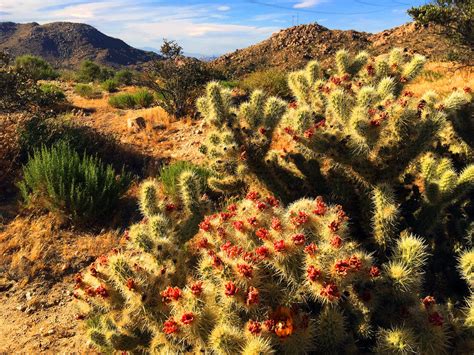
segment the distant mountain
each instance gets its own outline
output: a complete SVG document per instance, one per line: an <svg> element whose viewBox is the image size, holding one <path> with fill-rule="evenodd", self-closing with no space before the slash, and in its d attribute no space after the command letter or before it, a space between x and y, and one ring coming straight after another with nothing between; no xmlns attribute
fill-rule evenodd
<svg viewBox="0 0 474 355"><path fill-rule="evenodd" d="M226 54L213 61L216 66L226 72L237 76L257 70L274 67L283 70L293 70L301 68L310 60L316 59L325 64L330 64L335 53L340 49L345 49L351 52L356 52L362 50L367 50L375 55L383 53L394 47L400 47L411 53L420 53L432 59L444 59L452 45L439 35L433 27L418 27L413 22L375 34L350 30L331 30L318 24L310 24L297 26L282 30L274 34L269 38L255 45Z"/></svg>
<svg viewBox="0 0 474 355"><path fill-rule="evenodd" d="M89 59L101 64L115 67L126 66L135 66L161 58L159 54L134 48L130 46L123 41L106 35L89 25L77 23L58 22L41 25L34 23L20 24L9 22L0 22L0 51L6 51L14 57L25 54L39 55L57 67L77 67L82 61Z"/></svg>

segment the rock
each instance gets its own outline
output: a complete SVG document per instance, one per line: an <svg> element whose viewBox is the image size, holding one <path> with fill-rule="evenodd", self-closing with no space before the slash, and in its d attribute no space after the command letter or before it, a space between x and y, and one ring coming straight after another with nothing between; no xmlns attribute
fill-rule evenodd
<svg viewBox="0 0 474 355"><path fill-rule="evenodd" d="M142 117L134 117L136 118L131 118L127 119L127 127L129 131L138 132L146 128L146 122L144 118Z"/></svg>
<svg viewBox="0 0 474 355"><path fill-rule="evenodd" d="M24 312L26 308L26 305L22 304L19 305L15 308L19 311Z"/></svg>
<svg viewBox="0 0 474 355"><path fill-rule="evenodd" d="M153 126L153 130L164 130L168 127L164 124L158 124Z"/></svg>

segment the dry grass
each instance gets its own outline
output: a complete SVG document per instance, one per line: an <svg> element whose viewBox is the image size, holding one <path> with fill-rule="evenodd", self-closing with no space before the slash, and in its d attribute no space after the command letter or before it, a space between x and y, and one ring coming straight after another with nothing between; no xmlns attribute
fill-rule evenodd
<svg viewBox="0 0 474 355"><path fill-rule="evenodd" d="M415 80L407 86L407 89L413 91L416 95L420 96L427 91L432 90L443 96L449 94L454 88L461 89L465 87L474 88L474 70L469 68L461 68L456 70L456 68L452 63L440 62L432 62L427 64L423 73Z"/></svg>
<svg viewBox="0 0 474 355"><path fill-rule="evenodd" d="M51 214L40 216L19 216L6 226L0 234L0 269L7 273L11 279L30 281L39 276L43 276L49 279L59 278L77 271L88 264L95 258L117 246L120 237L116 232L104 231L97 235L92 232L80 232L68 229L62 229L62 220Z"/></svg>

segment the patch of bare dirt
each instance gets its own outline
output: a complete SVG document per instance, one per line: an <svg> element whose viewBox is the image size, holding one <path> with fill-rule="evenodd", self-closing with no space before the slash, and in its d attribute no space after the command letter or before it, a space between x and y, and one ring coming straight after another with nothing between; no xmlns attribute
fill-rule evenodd
<svg viewBox="0 0 474 355"><path fill-rule="evenodd" d="M74 353L91 353L95 352L90 346L83 330L82 322L77 320L71 303L72 299L71 282L69 277L58 283L48 283L41 281L24 286L21 282L15 283L0 280L0 353L27 353L31 354L43 352L57 353L61 352Z"/></svg>

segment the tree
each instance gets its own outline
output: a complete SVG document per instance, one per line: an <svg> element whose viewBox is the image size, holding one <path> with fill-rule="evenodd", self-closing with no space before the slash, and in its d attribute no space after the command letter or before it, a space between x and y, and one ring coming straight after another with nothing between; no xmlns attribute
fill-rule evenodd
<svg viewBox="0 0 474 355"><path fill-rule="evenodd" d="M433 24L440 26L447 37L454 42L463 47L462 53L453 53L456 59L463 61L469 65L473 65L472 58L472 48L474 48L474 0L435 0L432 3L409 9L408 14L417 22L424 25Z"/></svg>
<svg viewBox="0 0 474 355"><path fill-rule="evenodd" d="M153 68L145 74L144 81L144 85L149 87L156 92L158 99L158 104L169 114L179 118L183 117L194 112L195 101L201 93L203 87L212 77L211 71L205 63L193 58L187 58L182 55L182 47L174 41L169 41L165 39L161 48L161 52L165 59L155 62Z"/></svg>

